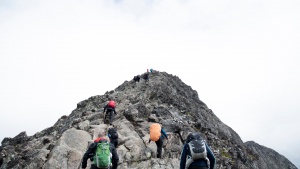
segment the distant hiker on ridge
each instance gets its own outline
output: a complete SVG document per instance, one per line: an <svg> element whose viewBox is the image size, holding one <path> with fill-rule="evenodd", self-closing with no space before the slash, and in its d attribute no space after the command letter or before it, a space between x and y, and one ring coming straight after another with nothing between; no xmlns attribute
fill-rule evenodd
<svg viewBox="0 0 300 169"><path fill-rule="evenodd" d="M140 76L138 75L136 77L135 75L133 79L135 82L139 82L140 80Z"/></svg>
<svg viewBox="0 0 300 169"><path fill-rule="evenodd" d="M148 72L144 74L143 77L143 78L146 82L149 81L149 73Z"/></svg>
<svg viewBox="0 0 300 169"><path fill-rule="evenodd" d="M111 98L110 100L106 106L104 108L103 113L105 113L104 120L104 124L109 113L109 121L110 125L112 125L113 113L116 114L118 113L115 111L115 104L116 106L115 100L114 102ZM106 114L105 112L106 109Z"/></svg>

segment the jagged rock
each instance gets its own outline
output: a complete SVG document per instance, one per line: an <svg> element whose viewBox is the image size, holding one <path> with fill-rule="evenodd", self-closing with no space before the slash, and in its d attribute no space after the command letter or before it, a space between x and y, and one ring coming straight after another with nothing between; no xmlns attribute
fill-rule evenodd
<svg viewBox="0 0 300 169"><path fill-rule="evenodd" d="M287 163L285 162L289 160L275 151L271 149L264 146L258 144L252 141L249 141L244 144L251 150L254 151L255 154L259 156L253 163L252 165L258 168L265 168L280 169L284 168L289 169L297 169L297 167L296 167L290 163ZM267 161L268 161L268 163L264 162Z"/></svg>
<svg viewBox="0 0 300 169"><path fill-rule="evenodd" d="M45 164L43 168L46 169L51 169L58 168L56 169L65 168L78 168L80 165L81 159L86 150L86 149L88 145L88 141L92 139L89 133L86 132L81 130L76 130L72 128L66 131L59 140L56 145L51 152L48 160Z"/></svg>
<svg viewBox="0 0 300 169"><path fill-rule="evenodd" d="M38 168L50 169L54 168L80 168L81 159L88 146L96 138L99 131L103 131L107 132L109 126L103 123L103 108L107 103L108 99L113 98L117 103L116 111L119 113L114 118L113 125L117 129L119 136L119 146L116 148L120 158L118 168L142 169L147 168L168 169L179 168L179 160L183 143L182 145L178 132L185 139L189 132L199 131L210 146L215 155L217 161L216 168L221 169L237 169L286 168L295 169L296 167L287 159L273 150L259 145L253 142L243 143L238 134L232 129L221 121L206 104L199 99L197 91L186 85L176 76L163 72L157 72L151 73L149 82L141 81L135 84L133 80L126 81L115 89L102 95L93 96L78 103L76 109L72 111L70 115L64 115L52 126L32 136L28 136L23 132L13 138L5 138L0 147L0 169L10 169L25 168L29 169ZM158 122L162 124L170 139L164 142L163 149L163 154L161 159L156 159L156 145L153 141L148 145L149 135L149 125L154 122Z"/></svg>
<svg viewBox="0 0 300 169"><path fill-rule="evenodd" d="M79 124L78 123L78 128L81 130L88 131L90 122L87 120L84 121Z"/></svg>
<svg viewBox="0 0 300 169"><path fill-rule="evenodd" d="M148 121L151 122L159 122L159 120L156 116L152 115L151 114L148 118Z"/></svg>
<svg viewBox="0 0 300 169"><path fill-rule="evenodd" d="M6 145L10 144L11 145L20 144L26 142L28 138L26 132L24 131L18 134L18 135L13 138L4 138L2 142L1 143L2 145Z"/></svg>

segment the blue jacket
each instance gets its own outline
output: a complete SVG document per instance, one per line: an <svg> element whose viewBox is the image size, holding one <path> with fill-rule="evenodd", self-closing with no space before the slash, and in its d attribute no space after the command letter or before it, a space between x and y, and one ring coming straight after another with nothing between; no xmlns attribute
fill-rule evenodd
<svg viewBox="0 0 300 169"><path fill-rule="evenodd" d="M164 129L162 127L161 129L161 133L162 133L160 137L162 139L166 138L168 141L168 137ZM149 144L151 142L150 138L149 140Z"/></svg>
<svg viewBox="0 0 300 169"><path fill-rule="evenodd" d="M168 139L168 137L166 133L162 127L161 132L162 134L160 138L164 139L164 138Z"/></svg>
<svg viewBox="0 0 300 169"><path fill-rule="evenodd" d="M185 143L181 154L180 167L180 169L185 169L186 165L186 161L187 155L191 155L189 148L188 143ZM212 151L210 149L206 143L205 143L207 151L207 156L210 162L210 169L213 169L215 164L215 158ZM195 166L208 167L206 160L197 160L193 162L190 166Z"/></svg>

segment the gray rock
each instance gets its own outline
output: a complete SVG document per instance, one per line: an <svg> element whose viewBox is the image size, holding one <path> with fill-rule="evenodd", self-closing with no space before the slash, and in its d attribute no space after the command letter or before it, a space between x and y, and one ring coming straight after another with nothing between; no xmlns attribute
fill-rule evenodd
<svg viewBox="0 0 300 169"><path fill-rule="evenodd" d="M90 135L86 132L81 130L77 130L73 128L68 130L67 130L58 141L56 145L51 152L48 160L45 164L43 168L46 169L53 169L58 168L56 169L65 168L78 168L80 165L81 159L86 150L86 149L88 145L88 141L92 139Z"/></svg>

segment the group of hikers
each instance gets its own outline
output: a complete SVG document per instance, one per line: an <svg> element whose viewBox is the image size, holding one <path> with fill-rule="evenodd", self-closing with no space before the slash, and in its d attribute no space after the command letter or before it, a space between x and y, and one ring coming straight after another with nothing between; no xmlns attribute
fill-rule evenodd
<svg viewBox="0 0 300 169"><path fill-rule="evenodd" d="M205 141L201 136L201 134L197 132L193 132L188 135L186 141L183 140L180 134L180 132L177 133L180 135L181 140L184 145L181 153L180 164L180 169L213 169L216 161L213 153ZM164 139L168 139L168 137L166 133L161 124L157 123L152 123L149 130L150 134L149 143L154 140L157 146L157 158L161 158L162 156L162 150Z"/></svg>
<svg viewBox="0 0 300 169"><path fill-rule="evenodd" d="M107 133L108 139L103 131L99 132L98 136L90 146L84 155L82 163L82 168L85 169L87 165L87 161L89 158L92 162L91 169L117 169L119 158L116 149L118 145L118 134L115 127L109 128ZM180 164L180 169L213 169L215 164L215 158L213 153L203 138L202 138L200 133L195 132L188 135L186 140L184 142L179 131L180 138L184 145L181 153ZM157 147L157 151L156 158L162 158L162 151L164 140L165 139L169 140L167 134L160 123L151 123L149 131L150 136L148 144L152 141L156 142ZM112 117L114 112L116 115L115 107L115 103L112 99L105 105L103 113L106 109L105 119L108 115L110 118L110 124L112 124Z"/></svg>
<svg viewBox="0 0 300 169"><path fill-rule="evenodd" d="M103 131L98 133L98 137L94 141L89 147L83 157L82 164L82 168L85 169L87 166L87 161L89 158L92 162L91 169L117 169L119 158L116 149L118 145L118 135L117 131L114 127L110 127L107 132L108 139ZM180 160L180 169L213 169L215 165L215 158L213 153L209 147L204 139L202 138L200 133L196 132L190 133L185 141L181 138L180 132L177 132L179 135L183 144ZM149 132L150 136L148 144L152 141L156 142L157 147L157 151L156 158L162 158L162 151L164 140L165 139L169 140L167 134L160 123L153 123L150 125ZM109 124L112 125L113 114L117 114L116 109L115 111L116 103L111 98L104 108L103 113L105 113L104 118L104 123L109 115ZM135 75L134 80L139 82L139 76L137 81ZM148 78L148 68L146 73ZM150 69L151 74L154 69Z"/></svg>
<svg viewBox="0 0 300 169"><path fill-rule="evenodd" d="M83 157L82 164L82 168L85 169L87 166L87 161L89 158L92 162L91 169L117 169L118 165L119 158L116 149L118 145L118 136L117 132L115 128L109 128L108 133L108 140L104 132L99 132L98 136L90 146L86 152ZM189 134L185 142L181 153L180 164L180 169L213 169L215 165L215 158L212 152L209 147L205 141L201 136L200 133L195 132ZM156 157L161 159L162 155L163 140L169 138L159 123L153 123L150 127L150 138L148 143L155 141L157 148L157 153Z"/></svg>
<svg viewBox="0 0 300 169"><path fill-rule="evenodd" d="M142 78L147 82L149 81L149 69L147 69L147 72L143 74ZM134 76L133 80L136 82L140 82L140 80L141 76L139 75L135 75L137 76ZM154 71L151 67L150 72L150 73L154 73Z"/></svg>

